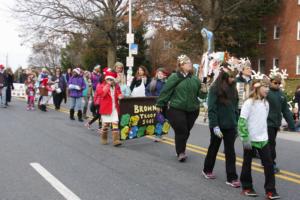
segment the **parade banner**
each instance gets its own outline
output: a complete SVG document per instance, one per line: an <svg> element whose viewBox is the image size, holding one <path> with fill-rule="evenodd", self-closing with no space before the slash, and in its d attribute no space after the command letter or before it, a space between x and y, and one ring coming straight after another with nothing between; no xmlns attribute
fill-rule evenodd
<svg viewBox="0 0 300 200"><path fill-rule="evenodd" d="M120 100L120 124L121 140L124 140L138 138L148 135L156 135L160 136L168 133L170 128L169 122L164 118L162 114L156 112L156 107L155 105L157 97L131 97L129 98L125 98Z"/></svg>
<svg viewBox="0 0 300 200"><path fill-rule="evenodd" d="M14 89L13 91L12 89L12 96L15 97L20 97L25 98L26 96L26 89L25 84L17 83L13 83Z"/></svg>

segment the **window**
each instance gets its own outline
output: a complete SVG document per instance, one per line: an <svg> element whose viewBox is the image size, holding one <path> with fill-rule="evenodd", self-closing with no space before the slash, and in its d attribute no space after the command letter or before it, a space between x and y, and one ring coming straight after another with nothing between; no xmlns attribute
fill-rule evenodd
<svg viewBox="0 0 300 200"><path fill-rule="evenodd" d="M280 28L277 24L276 26L275 24L274 29L273 39L279 39L280 37Z"/></svg>
<svg viewBox="0 0 300 200"><path fill-rule="evenodd" d="M299 54L296 58L296 74L299 75L300 75L300 56Z"/></svg>
<svg viewBox="0 0 300 200"><path fill-rule="evenodd" d="M264 59L259 59L258 62L258 70L260 73L264 73L265 72L266 60Z"/></svg>
<svg viewBox="0 0 300 200"><path fill-rule="evenodd" d="M300 40L300 21L298 21L297 28L297 40ZM300 0L299 0L299 1L300 1Z"/></svg>
<svg viewBox="0 0 300 200"><path fill-rule="evenodd" d="M277 66L275 67L280 68L279 65L279 59L277 58L273 58L273 66Z"/></svg>
<svg viewBox="0 0 300 200"><path fill-rule="evenodd" d="M266 28L262 28L259 32L259 38L258 43L261 44L265 44L267 39Z"/></svg>

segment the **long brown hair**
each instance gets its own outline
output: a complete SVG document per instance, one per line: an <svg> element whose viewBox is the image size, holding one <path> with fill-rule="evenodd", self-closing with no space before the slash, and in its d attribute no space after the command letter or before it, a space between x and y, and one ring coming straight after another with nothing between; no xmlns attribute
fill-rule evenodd
<svg viewBox="0 0 300 200"><path fill-rule="evenodd" d="M142 65L140 65L137 70L135 76L135 78L138 78L139 76L139 69L141 68L144 72L144 76L148 77L149 75L149 73L146 67Z"/></svg>
<svg viewBox="0 0 300 200"><path fill-rule="evenodd" d="M229 84L229 78L233 76L234 75L227 72L225 72L222 68L216 80L213 84L212 87L216 90L217 96L221 103L227 105L229 105L231 101L237 100L238 99L238 95L235 83ZM225 63L224 65L223 63L223 67L229 70L230 70Z"/></svg>

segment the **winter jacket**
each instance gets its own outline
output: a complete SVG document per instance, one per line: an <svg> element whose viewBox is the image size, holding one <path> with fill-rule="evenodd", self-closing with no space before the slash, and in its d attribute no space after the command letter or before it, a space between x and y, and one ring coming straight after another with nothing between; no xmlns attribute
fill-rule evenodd
<svg viewBox="0 0 300 200"><path fill-rule="evenodd" d="M218 126L222 129L229 129L236 128L239 115L238 108L238 96L232 98L227 105L223 103L218 99L217 90L215 86L213 84L210 89L208 95L208 109L209 127L212 128Z"/></svg>
<svg viewBox="0 0 300 200"><path fill-rule="evenodd" d="M131 86L130 84L130 89L132 92L135 87L139 87L141 85L142 81L142 79L138 79L135 77L132 81ZM147 77L145 85L145 89L147 87L151 80L149 77Z"/></svg>
<svg viewBox="0 0 300 200"><path fill-rule="evenodd" d="M159 96L164 85L165 85L165 81L164 80L156 79L157 80L153 79L148 85L146 89L146 96ZM153 91L152 92L150 87L153 81L156 81L155 87Z"/></svg>
<svg viewBox="0 0 300 200"><path fill-rule="evenodd" d="M82 76L72 76L69 80L68 85L70 88L70 85L75 85L80 87L80 90L74 89L70 89L69 87L69 96L72 97L77 98L82 97L82 92L86 87L86 85Z"/></svg>
<svg viewBox="0 0 300 200"><path fill-rule="evenodd" d="M268 92L267 99L268 100L270 109L267 121L268 127L280 128L282 120L282 114L283 116L287 122L290 128L293 130L295 129L295 125L293 119L293 115L288 106L286 97L281 90L277 90L270 88L270 91Z"/></svg>
<svg viewBox="0 0 300 200"><path fill-rule="evenodd" d="M4 72L0 72L0 88L7 87L7 74L3 71Z"/></svg>
<svg viewBox="0 0 300 200"><path fill-rule="evenodd" d="M195 76L190 74L185 77L179 72L175 73L173 73L168 79L161 92L156 104L156 106L161 108L168 105L173 108L189 112L194 111L196 111L200 106L199 97L202 95L200 90L201 86L201 83L199 79Z"/></svg>
<svg viewBox="0 0 300 200"><path fill-rule="evenodd" d="M58 86L62 91L62 92L66 91L66 89L67 85L65 77L62 75L58 78L56 76L53 76L51 79L51 81L55 82L57 79L59 79Z"/></svg>
<svg viewBox="0 0 300 200"><path fill-rule="evenodd" d="M91 79L93 91L95 91L98 83L101 82L101 74L99 73L92 72Z"/></svg>
<svg viewBox="0 0 300 200"><path fill-rule="evenodd" d="M108 115L112 114L112 110L113 110L112 106L113 106L111 93L110 90L110 85L105 82L97 86L96 90L95 95L96 96L100 97L100 108L99 113L102 115ZM120 113L119 102L119 96L122 95L120 88L118 84L116 84L115 87L114 93L115 105L118 112L119 113Z"/></svg>

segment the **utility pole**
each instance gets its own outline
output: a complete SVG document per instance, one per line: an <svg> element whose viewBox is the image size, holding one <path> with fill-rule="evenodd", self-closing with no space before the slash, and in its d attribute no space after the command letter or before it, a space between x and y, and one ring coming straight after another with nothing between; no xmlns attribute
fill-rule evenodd
<svg viewBox="0 0 300 200"><path fill-rule="evenodd" d="M127 35L127 40L129 52L129 55L126 60L126 66L130 67L129 68L127 72L127 85L130 85L132 81L133 77L132 76L133 71L132 73L133 61L134 63L131 51L131 44L134 43L134 35L132 33L132 0L127 1L129 2L129 31Z"/></svg>
<svg viewBox="0 0 300 200"><path fill-rule="evenodd" d="M8 52L6 55L6 65L4 66L8 67Z"/></svg>

